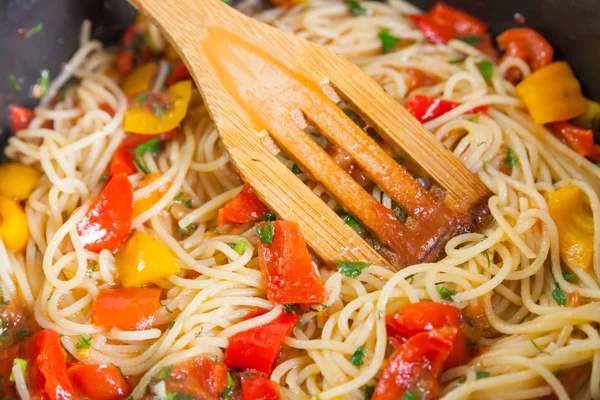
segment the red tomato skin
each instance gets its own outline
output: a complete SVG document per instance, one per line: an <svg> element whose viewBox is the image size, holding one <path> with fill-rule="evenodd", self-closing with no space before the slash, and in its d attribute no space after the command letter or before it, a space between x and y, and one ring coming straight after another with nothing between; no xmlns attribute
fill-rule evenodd
<svg viewBox="0 0 600 400"><path fill-rule="evenodd" d="M327 298L327 293L312 263L306 244L296 223L288 221L275 221L270 223L275 228L271 244L265 244L259 241L258 246L259 262L265 285L268 299L273 304L303 304L324 303ZM260 226L264 227L267 223L261 223Z"/></svg>
<svg viewBox="0 0 600 400"><path fill-rule="evenodd" d="M406 110L410 113L422 123L425 123L431 120L435 119L461 105L460 103L426 96L420 95L415 95L405 106ZM489 106L485 105L474 108L468 112L471 113L479 113L485 114L489 111Z"/></svg>
<svg viewBox="0 0 600 400"><path fill-rule="evenodd" d="M239 224L257 221L270 212L267 206L263 204L249 185L245 185L241 192L235 197L224 205L218 212L218 223L219 227L228 224Z"/></svg>
<svg viewBox="0 0 600 400"><path fill-rule="evenodd" d="M130 149L135 148L140 145L158 136L161 142L165 142L173 139L177 137L181 130L179 127L177 127L167 132L155 135L150 135L134 134L130 133L126 135L121 144L123 146Z"/></svg>
<svg viewBox="0 0 600 400"><path fill-rule="evenodd" d="M398 339L407 339L419 333L445 327L457 328L458 332L456 336L452 350L444 364L444 370L464 364L467 358L467 351L466 336L461 330L465 323L463 314L459 309L450 305L432 302L420 302L404 306L395 313L387 316L386 321L388 336Z"/></svg>
<svg viewBox="0 0 600 400"><path fill-rule="evenodd" d="M298 315L294 313L283 313L280 317L267 324L237 333L229 338L229 343L225 353L225 364L228 368L242 370L246 369L255 370L270 375L271 371L279 353L282 342L291 332L299 319Z"/></svg>
<svg viewBox="0 0 600 400"><path fill-rule="evenodd" d="M134 159L125 146L121 145L117 149L113 157L109 170L109 175L112 176L119 174L124 174L128 176L136 173L137 171L134 163Z"/></svg>
<svg viewBox="0 0 600 400"><path fill-rule="evenodd" d="M104 111L108 113L111 117L114 117L115 113L114 109L108 104L106 103L102 103L99 105L99 109Z"/></svg>
<svg viewBox="0 0 600 400"><path fill-rule="evenodd" d="M10 105L9 109L11 124L11 130L14 134L17 130L26 129L31 121L35 116L33 110L27 108L14 105Z"/></svg>
<svg viewBox="0 0 600 400"><path fill-rule="evenodd" d="M280 400L281 398L278 384L277 383L259 375L249 374L242 374L241 379L242 395L241 400Z"/></svg>
<svg viewBox="0 0 600 400"><path fill-rule="evenodd" d="M85 249L95 252L99 252L104 249L114 252L127 240L131 231L131 223L133 211L133 187L125 174L117 174L110 179L96 200L92 203L91 207L77 226L78 233Z"/></svg>
<svg viewBox="0 0 600 400"><path fill-rule="evenodd" d="M145 330L151 326L154 318L154 314L159 308L161 292L161 288L129 288L127 289L106 289L100 290L93 304L92 311L92 321L95 325L105 327L115 327L124 330Z"/></svg>
<svg viewBox="0 0 600 400"><path fill-rule="evenodd" d="M144 41L142 35L144 35L141 27L137 25L132 25L126 29L121 38L120 49L116 62L117 68L121 74L126 74L132 71L133 68L143 64L150 60L152 53Z"/></svg>
<svg viewBox="0 0 600 400"><path fill-rule="evenodd" d="M375 390L372 400L393 400L402 399L406 391L419 395L420 400L435 400L442 391L438 381L444 362L452 350L455 338L458 331L456 328L440 328L416 334L406 341L391 357L383 372Z"/></svg>
<svg viewBox="0 0 600 400"><path fill-rule="evenodd" d="M187 68L184 64L180 64L173 69L171 73L167 79L167 85L170 86L179 81L191 78L191 76Z"/></svg>
<svg viewBox="0 0 600 400"><path fill-rule="evenodd" d="M584 129L577 127L566 121L558 121L546 125L548 129L552 131L559 138L580 155L584 157L588 157L591 161L596 162L600 161L600 145L594 143L594 132L590 129Z"/></svg>
<svg viewBox="0 0 600 400"><path fill-rule="evenodd" d="M421 15L410 15L411 19L415 20L429 41L433 43L446 43L450 40L458 37L475 36L479 36L485 34L487 30L487 25L476 18L470 15L451 7L444 3L438 1L429 12Z"/></svg>
<svg viewBox="0 0 600 400"><path fill-rule="evenodd" d="M71 363L68 367L68 373L71 381L78 395L88 400L122 400L131 394L132 389L128 382L125 380L117 368L112 365L103 365L89 364Z"/></svg>
<svg viewBox="0 0 600 400"><path fill-rule="evenodd" d="M199 356L192 359L174 365L166 382L167 392L181 393L185 393L197 398L208 400L219 400L222 392L227 386L227 367L223 364L216 363L207 357Z"/></svg>
<svg viewBox="0 0 600 400"><path fill-rule="evenodd" d="M549 64L553 61L554 51L551 45L547 42L545 38L535 31L529 28L513 28L502 33L497 39L498 47L506 52L501 60L509 56L519 58L527 62L531 68L532 72L537 70ZM514 83L521 79L520 72L517 68L511 68L506 71L505 78Z"/></svg>

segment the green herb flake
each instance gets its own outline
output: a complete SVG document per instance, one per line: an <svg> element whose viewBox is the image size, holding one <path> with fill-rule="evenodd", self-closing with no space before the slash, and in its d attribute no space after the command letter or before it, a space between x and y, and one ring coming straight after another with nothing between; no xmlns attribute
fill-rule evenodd
<svg viewBox="0 0 600 400"><path fill-rule="evenodd" d="M144 43L152 52L157 53L159 52L158 48L148 35L144 35L143 39Z"/></svg>
<svg viewBox="0 0 600 400"><path fill-rule="evenodd" d="M193 206L191 198L183 198L183 192L178 192L178 194L174 197L173 202L173 203L182 205L189 209L193 209Z"/></svg>
<svg viewBox="0 0 600 400"><path fill-rule="evenodd" d="M140 145L136 148L135 155L135 161L136 165L140 168L140 170L146 174L150 174L150 171L143 162L141 158L143 154L148 153L152 154L153 157L157 157L160 146L160 138L156 137Z"/></svg>
<svg viewBox="0 0 600 400"><path fill-rule="evenodd" d="M152 112L153 112L155 116L160 118L164 115L165 109L166 108L157 102L153 102L151 105Z"/></svg>
<svg viewBox="0 0 600 400"><path fill-rule="evenodd" d="M481 37L479 36L471 35L473 36L468 36L458 37L457 39L466 43L472 46L476 45L477 44L481 41Z"/></svg>
<svg viewBox="0 0 600 400"><path fill-rule="evenodd" d="M337 261L336 263L338 267L338 271L344 275L349 276L347 277L355 278L361 275L363 269L368 267L372 264L362 262Z"/></svg>
<svg viewBox="0 0 600 400"><path fill-rule="evenodd" d="M363 365L364 363L364 358L366 354L365 349L361 346L357 348L357 349L350 358L349 361L354 365L359 367Z"/></svg>
<svg viewBox="0 0 600 400"><path fill-rule="evenodd" d="M492 80L493 74L493 65L491 62L487 61L483 61L483 62L477 64L479 71L486 82L486 83L490 84Z"/></svg>
<svg viewBox="0 0 600 400"><path fill-rule="evenodd" d="M291 168L291 171L295 174L301 174L302 172L300 168L299 168L297 164L294 163Z"/></svg>
<svg viewBox="0 0 600 400"><path fill-rule="evenodd" d="M261 218L258 220L261 222L275 221L276 220L276 216L273 212L269 212Z"/></svg>
<svg viewBox="0 0 600 400"><path fill-rule="evenodd" d="M444 301L453 301L453 297L452 296L457 293L456 292L449 289L442 285L436 285L436 289L438 293Z"/></svg>
<svg viewBox="0 0 600 400"><path fill-rule="evenodd" d="M256 231L260 241L265 244L271 244L273 239L274 231L274 225L270 223L266 223L264 226L258 225L256 227Z"/></svg>
<svg viewBox="0 0 600 400"><path fill-rule="evenodd" d="M43 69L41 72L40 76L39 83L41 90L41 97L44 97L47 93L49 85L49 73L48 69Z"/></svg>
<svg viewBox="0 0 600 400"><path fill-rule="evenodd" d="M40 23L30 29L28 29L24 35L25 38L28 39L37 34L41 33L43 29L43 24Z"/></svg>
<svg viewBox="0 0 600 400"><path fill-rule="evenodd" d="M283 305L286 312L287 313L289 314L294 313L293 306L293 304L285 304Z"/></svg>
<svg viewBox="0 0 600 400"><path fill-rule="evenodd" d="M195 223L191 223L184 228L180 228L180 227L177 223L174 227L174 230L182 236L182 237L186 238L190 236L195 230L197 228L197 224Z"/></svg>
<svg viewBox="0 0 600 400"><path fill-rule="evenodd" d="M347 214L345 214L341 216L341 218L345 224L349 225L350 227L359 233L365 232L364 231L364 227L355 219L351 216Z"/></svg>
<svg viewBox="0 0 600 400"><path fill-rule="evenodd" d="M478 371L476 374L476 379L482 379L486 378L490 376L490 373L487 371Z"/></svg>
<svg viewBox="0 0 600 400"><path fill-rule="evenodd" d="M92 337L86 338L80 335L78 337L78 341L76 344L76 349L89 349L91 345L92 341Z"/></svg>
<svg viewBox="0 0 600 400"><path fill-rule="evenodd" d="M466 57L461 58L455 59L448 61L449 64L458 64L463 63L466 59Z"/></svg>
<svg viewBox="0 0 600 400"><path fill-rule="evenodd" d="M400 40L401 39L390 34L390 29L386 29L379 32L378 36L381 42L383 53L389 53L392 49Z"/></svg>
<svg viewBox="0 0 600 400"><path fill-rule="evenodd" d="M364 395L364 400L371 400L375 390L375 386L374 385L366 384L359 389Z"/></svg>
<svg viewBox="0 0 600 400"><path fill-rule="evenodd" d="M531 321L531 320L530 316L526 316L521 322L522 323L526 323L530 321Z"/></svg>
<svg viewBox="0 0 600 400"><path fill-rule="evenodd" d="M367 9L362 5L360 1L356 0L344 0L344 1L347 5L352 15L352 16L356 16L363 15L367 13Z"/></svg>
<svg viewBox="0 0 600 400"><path fill-rule="evenodd" d="M20 366L22 373L22 374L25 378L27 367L27 361L24 359L19 358L15 358L13 361L13 367L16 365ZM15 378L11 370L11 373L9 377L10 382L15 382Z"/></svg>
<svg viewBox="0 0 600 400"><path fill-rule="evenodd" d="M414 394L413 393L409 391L405 391L404 393L403 400L420 400L420 398L418 395Z"/></svg>
<svg viewBox="0 0 600 400"><path fill-rule="evenodd" d="M552 293L552 295L557 304L562 307L562 306L566 306L567 302L567 297L563 290L560 287L558 282L554 282L555 288Z"/></svg>
<svg viewBox="0 0 600 400"><path fill-rule="evenodd" d="M318 308L315 306L310 306L309 309L311 311L319 313L330 307L328 305L324 304L320 303L322 304L318 304L319 308Z"/></svg>
<svg viewBox="0 0 600 400"><path fill-rule="evenodd" d="M135 102L138 107L140 106L148 100L149 96L149 94L147 93L142 93L135 98Z"/></svg>
<svg viewBox="0 0 600 400"><path fill-rule="evenodd" d="M227 385L221 392L222 398L223 396L226 400L227 399L232 395L235 388L235 382L229 370L227 370L227 374L226 377L227 381Z"/></svg>
<svg viewBox="0 0 600 400"><path fill-rule="evenodd" d="M474 114L470 117L466 119L473 122L478 122L480 117L481 117L481 112L478 112ZM485 142L482 142L478 144L478 146L481 145L485 144Z"/></svg>
<svg viewBox="0 0 600 400"><path fill-rule="evenodd" d="M12 86L15 90L20 92L21 90L21 86L15 76L11 74L10 76L9 74L9 79Z"/></svg>
<svg viewBox="0 0 600 400"><path fill-rule="evenodd" d="M466 382L467 378L466 376L462 376L458 378L457 382L460 384L462 384Z"/></svg>
<svg viewBox="0 0 600 400"><path fill-rule="evenodd" d="M487 260L487 267L490 268L491 266L491 262L489 254L487 250L486 249L483 253L485 256Z"/></svg>
<svg viewBox="0 0 600 400"><path fill-rule="evenodd" d="M392 211L393 211L397 219L402 222L403 221L405 220L405 213L403 209L394 201L392 201L391 208L392 206Z"/></svg>
<svg viewBox="0 0 600 400"><path fill-rule="evenodd" d="M233 249L234 249L234 251L241 255L242 254L245 252L248 247L248 242L244 240L241 240L237 242Z"/></svg>
<svg viewBox="0 0 600 400"><path fill-rule="evenodd" d="M175 320L171 322L168 324L168 329L171 330L174 326L175 324Z"/></svg>
<svg viewBox="0 0 600 400"><path fill-rule="evenodd" d="M530 339L530 341L536 349L540 351L540 353L542 353L547 355L551 354L549 353L538 346L536 342L532 339Z"/></svg>
<svg viewBox="0 0 600 400"><path fill-rule="evenodd" d="M504 162L504 164L508 169L512 170L512 169L515 165L519 164L519 160L512 148L509 147L507 150L506 158Z"/></svg>
<svg viewBox="0 0 600 400"><path fill-rule="evenodd" d="M163 381L169 378L172 366L165 366L167 367L163 367L159 372L157 376L158 382Z"/></svg>
<svg viewBox="0 0 600 400"><path fill-rule="evenodd" d="M574 273L572 273L564 272L563 270L562 275L566 282L573 282L577 277L578 276Z"/></svg>

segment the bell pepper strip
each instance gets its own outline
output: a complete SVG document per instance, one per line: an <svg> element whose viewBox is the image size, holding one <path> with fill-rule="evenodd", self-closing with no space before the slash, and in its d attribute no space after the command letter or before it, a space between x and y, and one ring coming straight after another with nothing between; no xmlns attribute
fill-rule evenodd
<svg viewBox="0 0 600 400"><path fill-rule="evenodd" d="M585 201L583 192L576 186L568 185L548 194L548 204L549 212L557 227L559 236L559 247L561 258L567 265L571 264L581 268L589 269L592 263L594 251L594 230L593 215L589 206Z"/></svg>
<svg viewBox="0 0 600 400"><path fill-rule="evenodd" d="M191 395L194 399L221 400L220 395L227 386L227 367L223 364L217 363L204 356L198 356L193 359L181 362L173 366L166 381L166 388L168 393L179 393Z"/></svg>
<svg viewBox="0 0 600 400"><path fill-rule="evenodd" d="M150 90L158 68L157 63L150 62L142 65L136 68L125 77L121 86L126 96L130 97L130 98L139 94Z"/></svg>
<svg viewBox="0 0 600 400"><path fill-rule="evenodd" d="M135 67L143 64L149 61L152 56L152 51L148 46L144 39L145 34L142 26L135 24L125 30L121 38L116 64L118 69L121 74L128 74Z"/></svg>
<svg viewBox="0 0 600 400"><path fill-rule="evenodd" d="M23 164L15 162L8 162L0 165L0 195L6 196L21 201L26 200L29 196L39 185L41 178L41 174L33 168Z"/></svg>
<svg viewBox="0 0 600 400"><path fill-rule="evenodd" d="M161 198L167 189L166 185L162 185L158 190L151 192L144 196L134 201L133 218L135 218L144 212L148 210L154 206ZM158 172L147 174L142 180L141 180L137 189L140 189L149 185L162 177L162 173Z"/></svg>
<svg viewBox="0 0 600 400"><path fill-rule="evenodd" d="M383 372L375 389L372 400L392 400L412 398L421 399L436 399L441 392L441 388L438 380L444 363L453 349L457 332L456 328L445 327L415 334L399 347L391 357Z"/></svg>
<svg viewBox="0 0 600 400"><path fill-rule="evenodd" d="M112 252L116 251L128 237L131 231L131 225L133 206L133 187L125 174L117 174L110 179L96 200L92 203L91 207L77 226L78 233L84 247L90 251L97 252L106 249Z"/></svg>
<svg viewBox="0 0 600 400"><path fill-rule="evenodd" d="M245 185L241 192L235 197L224 205L218 212L218 226L221 227L227 224L239 224L257 221L270 212L267 206L263 204L249 185Z"/></svg>
<svg viewBox="0 0 600 400"><path fill-rule="evenodd" d="M27 108L14 105L10 105L9 108L10 117L11 125L11 131L14 133L22 129L26 129L35 116L34 111Z"/></svg>
<svg viewBox="0 0 600 400"><path fill-rule="evenodd" d="M416 118L422 123L425 123L438 117L448 112L461 105L461 103L420 95L415 95L404 107ZM490 106L484 105L475 108L467 112L475 114L478 113L486 114Z"/></svg>
<svg viewBox="0 0 600 400"><path fill-rule="evenodd" d="M109 175L112 176L119 174L130 175L137 173L137 169L134 162L133 157L125 146L121 145L117 149L113 156L109 169Z"/></svg>
<svg viewBox="0 0 600 400"><path fill-rule="evenodd" d="M230 337L228 347L226 348L224 361L228 368L240 370L251 369L270 375L279 354L281 345L286 337L291 333L299 318L298 314L292 313L284 313L276 319L264 325L237 333Z"/></svg>
<svg viewBox="0 0 600 400"><path fill-rule="evenodd" d="M401 340L405 340L419 333L444 327L452 327L458 329L453 346L452 352L449 355L444 364L444 369L450 368L464 364L467 360L468 355L467 346L467 339L469 327L461 310L453 306L434 302L420 302L404 306L395 313L387 316L386 322L388 337L396 338Z"/></svg>
<svg viewBox="0 0 600 400"><path fill-rule="evenodd" d="M271 380L257 374L247 373L241 373L241 400L254 400L258 399L263 400L280 400L281 398L278 384Z"/></svg>
<svg viewBox="0 0 600 400"><path fill-rule="evenodd" d="M474 38L474 46L486 54L495 57L497 53L491 44L491 40L487 32L488 28L486 24L478 19L470 15L451 7L444 3L438 1L431 10L426 13L418 15L414 14L409 16L419 27L428 41L432 43L442 43L444 44L453 39L468 38Z"/></svg>
<svg viewBox="0 0 600 400"><path fill-rule="evenodd" d="M0 238L4 244L5 247L16 252L20 252L24 250L29 239L30 234L28 226L28 221L25 212L20 204L16 201L8 197L0 195Z"/></svg>
<svg viewBox="0 0 600 400"><path fill-rule="evenodd" d="M115 265L123 287L128 288L153 283L178 273L180 269L170 251L147 233L139 231L135 231L125 244L118 250L115 256Z"/></svg>
<svg viewBox="0 0 600 400"><path fill-rule="evenodd" d="M600 145L594 142L594 132L590 129L582 129L577 127L566 121L560 121L547 124L547 128L572 149L580 155L589 159L594 162L600 162Z"/></svg>
<svg viewBox="0 0 600 400"><path fill-rule="evenodd" d="M167 132L156 135L151 135L127 134L123 140L122 145L130 149L135 148L140 145L145 143L153 139L158 136L161 142L165 142L173 139L177 137L182 130L178 127L177 127Z"/></svg>
<svg viewBox="0 0 600 400"><path fill-rule="evenodd" d="M186 115L192 92L192 84L191 80L185 80L176 83L168 88L165 95L161 97L157 95L149 95L146 104L137 105L128 109L124 117L123 127L125 131L138 134L158 134L166 132L178 127Z"/></svg>
<svg viewBox="0 0 600 400"><path fill-rule="evenodd" d="M305 304L324 303L327 298L327 293L313 265L305 242L297 223L288 221L268 222L274 226L274 232L271 244L266 244L261 241L258 242L259 263L269 301L275 304ZM265 223L258 225L264 227Z"/></svg>
<svg viewBox="0 0 600 400"><path fill-rule="evenodd" d="M170 86L179 81L192 78L187 68L184 64L177 65L179 66L174 67L167 79L167 85Z"/></svg>
<svg viewBox="0 0 600 400"><path fill-rule="evenodd" d="M94 325L109 328L115 327L124 330L144 330L150 327L153 321L155 312L160 308L161 288L129 288L127 289L106 289L100 290L93 304L92 311L92 321Z"/></svg>
<svg viewBox="0 0 600 400"><path fill-rule="evenodd" d="M529 28L513 28L502 33L497 39L498 47L505 52L501 61L510 56L522 59L529 64L532 72L536 71L545 66L552 63L554 54L552 46L547 42L545 38L535 31ZM521 79L520 71L516 68L509 68L505 74L505 79L515 83Z"/></svg>
<svg viewBox="0 0 600 400"><path fill-rule="evenodd" d="M68 375L66 366L65 355L57 332L49 329L45 329L37 333L21 346L21 358L28 360L27 371L28 390L32 399L46 399L69 400L75 399L72 385Z"/></svg>
<svg viewBox="0 0 600 400"><path fill-rule="evenodd" d="M122 400L131 394L132 388L129 384L123 377L120 371L114 365L106 365L71 363L67 366L67 371L70 379L79 398L84 398L88 400Z"/></svg>
<svg viewBox="0 0 600 400"><path fill-rule="evenodd" d="M551 122L568 120L584 113L587 109L587 101L581 92L581 86L567 62L559 61L548 65L538 70L520 82L516 87L516 91L525 104L534 121L538 124L543 124Z"/></svg>

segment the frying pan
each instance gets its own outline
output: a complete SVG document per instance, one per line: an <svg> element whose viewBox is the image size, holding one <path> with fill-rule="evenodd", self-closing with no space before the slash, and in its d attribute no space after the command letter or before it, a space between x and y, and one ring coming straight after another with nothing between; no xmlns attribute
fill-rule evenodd
<svg viewBox="0 0 600 400"><path fill-rule="evenodd" d="M4 145L9 133L8 105L12 103L32 107L37 101L29 96L30 87L38 80L42 69L49 69L51 77L56 76L61 64L69 59L78 46L79 30L84 19L90 19L94 27L93 36L108 44L116 43L124 29L134 20L136 12L123 0L0 0L0 119L0 150ZM554 46L556 58L567 60L574 69L583 85L585 94L592 99L600 100L600 0L445 0L451 5L478 17L489 25L493 34L497 35L508 28L519 26L515 14L520 13L525 19L525 25L538 31ZM42 32L27 39L18 34L19 28L31 28L41 23L44 27ZM429 0L409 0L423 9L429 9L435 1ZM17 78L23 88L20 92L14 89L8 77L12 74ZM203 0L197 0L200 8Z"/></svg>

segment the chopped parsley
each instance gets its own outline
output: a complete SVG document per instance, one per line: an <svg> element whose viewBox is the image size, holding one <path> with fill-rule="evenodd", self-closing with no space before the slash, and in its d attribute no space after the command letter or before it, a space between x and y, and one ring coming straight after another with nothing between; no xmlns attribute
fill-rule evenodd
<svg viewBox="0 0 600 400"><path fill-rule="evenodd" d="M345 0L343 1L347 4L348 8L353 16L357 16L366 14L367 13L367 9L362 5L360 1L356 0Z"/></svg>
<svg viewBox="0 0 600 400"><path fill-rule="evenodd" d="M458 378L457 382L460 384L461 384L465 383L467 379L466 376L462 376Z"/></svg>
<svg viewBox="0 0 600 400"><path fill-rule="evenodd" d="M40 85L41 93L41 97L44 97L47 93L49 85L49 73L48 69L43 69L40 74L39 85Z"/></svg>
<svg viewBox="0 0 600 400"><path fill-rule="evenodd" d="M366 384L359 389L364 395L364 400L371 400L375 390L375 386L374 385Z"/></svg>
<svg viewBox="0 0 600 400"><path fill-rule="evenodd" d="M143 162L141 158L143 154L148 153L152 154L153 157L156 157L158 154L160 143L160 138L156 137L140 145L136 148L135 155L135 161L136 165L140 168L140 170L146 174L150 174L150 171Z"/></svg>
<svg viewBox="0 0 600 400"><path fill-rule="evenodd" d="M479 71L486 82L486 83L490 84L493 76L493 64L488 61L484 61L478 64L477 64Z"/></svg>
<svg viewBox="0 0 600 400"><path fill-rule="evenodd" d="M80 335L79 337L78 335L78 341L76 344L76 349L89 349L91 345L92 341L92 337L86 338Z"/></svg>
<svg viewBox="0 0 600 400"><path fill-rule="evenodd" d="M274 225L270 223L267 223L263 226L257 225L256 230L258 236L260 241L265 244L271 244L273 239L274 231Z"/></svg>
<svg viewBox="0 0 600 400"><path fill-rule="evenodd" d="M341 218L345 224L349 225L350 227L359 233L365 232L364 231L364 229L362 225L355 219L351 216L347 214L345 214L341 216Z"/></svg>
<svg viewBox="0 0 600 400"><path fill-rule="evenodd" d="M159 372L157 376L158 382L163 381L169 378L171 369L172 367L170 366L166 366L168 367L163 367Z"/></svg>
<svg viewBox="0 0 600 400"><path fill-rule="evenodd" d="M172 322L168 324L168 329L170 330L174 327L175 323L175 320L173 321Z"/></svg>
<svg viewBox="0 0 600 400"><path fill-rule="evenodd" d="M276 220L276 216L273 212L269 212L261 218L258 220L261 222L274 221Z"/></svg>
<svg viewBox="0 0 600 400"><path fill-rule="evenodd" d="M173 313L173 311L169 309L169 308L166 304L164 307L167 313Z"/></svg>
<svg viewBox="0 0 600 400"><path fill-rule="evenodd" d="M148 35L144 35L143 39L144 41L144 43L152 52L157 53L159 52L158 48Z"/></svg>
<svg viewBox="0 0 600 400"><path fill-rule="evenodd" d="M329 308L329 306L321 303L316 306L313 306L309 307L309 310L315 312L319 313L320 312L324 311L324 310ZM317 306L320 306L318 309Z"/></svg>
<svg viewBox="0 0 600 400"><path fill-rule="evenodd" d="M186 208L191 209L193 208L192 202L191 198L183 198L184 193L182 192L178 192L178 193L174 198L172 203L184 205Z"/></svg>
<svg viewBox="0 0 600 400"><path fill-rule="evenodd" d="M21 91L21 87L17 79L13 74L9 75L9 79L12 86L15 90L20 92Z"/></svg>
<svg viewBox="0 0 600 400"><path fill-rule="evenodd" d="M448 63L451 64L458 64L463 63L466 59L466 57L464 57L462 58L454 59L449 61Z"/></svg>
<svg viewBox="0 0 600 400"><path fill-rule="evenodd" d="M174 230L178 233L183 237L186 238L190 236L197 227L197 223L191 223L184 228L180 228L178 223L174 226Z"/></svg>
<svg viewBox="0 0 600 400"><path fill-rule="evenodd" d="M436 289L438 293L444 301L453 301L453 297L452 296L457 293L456 292L449 289L442 285L436 285Z"/></svg>
<svg viewBox="0 0 600 400"><path fill-rule="evenodd" d="M285 304L283 305L286 312L287 313L289 314L294 313L293 306L293 304Z"/></svg>
<svg viewBox="0 0 600 400"><path fill-rule="evenodd" d="M472 116L468 118L468 120L474 122L478 122L479 119L481 115L481 112L478 112L472 115ZM481 145L485 144L485 142L482 142L478 144L478 146Z"/></svg>
<svg viewBox="0 0 600 400"><path fill-rule="evenodd" d="M295 174L301 174L302 172L301 170L296 163L294 163L291 168L291 171Z"/></svg>
<svg viewBox="0 0 600 400"><path fill-rule="evenodd" d="M353 365L358 366L362 366L364 363L364 358L366 354L365 349L361 346L357 348L357 349L350 358L349 360Z"/></svg>
<svg viewBox="0 0 600 400"><path fill-rule="evenodd" d="M98 271L97 264L98 266L98 263L94 261L94 262L88 264L87 267L86 271L86 275L91 277L91 276L93 273Z"/></svg>
<svg viewBox="0 0 600 400"><path fill-rule="evenodd" d="M248 247L248 242L244 240L241 240L237 242L233 249L234 249L234 251L241 255L242 254L245 252Z"/></svg>
<svg viewBox="0 0 600 400"><path fill-rule="evenodd" d="M511 170L515 165L519 164L519 160L512 148L508 147L507 152L506 158L504 162L505 167Z"/></svg>
<svg viewBox="0 0 600 400"><path fill-rule="evenodd" d="M403 400L420 400L420 398L418 395L414 394L413 393L409 391L405 391L404 393Z"/></svg>
<svg viewBox="0 0 600 400"><path fill-rule="evenodd" d="M146 92L139 95L135 98L135 102L138 107L140 106L148 100L149 96L150 95Z"/></svg>
<svg viewBox="0 0 600 400"><path fill-rule="evenodd" d="M27 361L24 359L19 358L15 358L13 361L13 368L16 364L17 365L21 367L22 375L24 376L26 375L27 365ZM11 373L9 377L10 382L15 382L15 378L11 370Z"/></svg>
<svg viewBox="0 0 600 400"><path fill-rule="evenodd" d="M482 379L486 378L490 376L490 373L487 371L478 371L476 374L476 379Z"/></svg>
<svg viewBox="0 0 600 400"><path fill-rule="evenodd" d="M563 270L562 275L566 282L573 282L577 277L578 276L574 273L572 273L564 272Z"/></svg>
<svg viewBox="0 0 600 400"><path fill-rule="evenodd" d="M227 386L222 390L221 395L226 398L230 398L228 397L233 393L235 386L235 382L228 369L227 371Z"/></svg>
<svg viewBox="0 0 600 400"><path fill-rule="evenodd" d="M540 351L541 353L549 355L551 353L549 353L538 346L536 342L532 339L530 339L530 341L536 349Z"/></svg>
<svg viewBox="0 0 600 400"><path fill-rule="evenodd" d="M349 276L347 277L355 278L361 275L363 269L370 266L371 264L363 262L358 262L338 261L336 263L338 267L338 271L344 275Z"/></svg>
<svg viewBox="0 0 600 400"><path fill-rule="evenodd" d="M562 306L566 306L567 302L567 297L563 290L560 287L558 282L554 282L555 288L552 293L552 295L557 304L562 307Z"/></svg>
<svg viewBox="0 0 600 400"><path fill-rule="evenodd" d="M477 44L481 41L481 37L480 36L472 35L473 36L468 36L458 37L457 39L466 43L472 46L473 46Z"/></svg>
<svg viewBox="0 0 600 400"><path fill-rule="evenodd" d="M155 116L159 117L159 118L163 116L166 108L157 102L153 102L151 105L152 112L153 112Z"/></svg>
<svg viewBox="0 0 600 400"><path fill-rule="evenodd" d="M491 266L491 262L489 254L487 250L486 249L483 253L485 256L487 260L487 267L490 268Z"/></svg>
<svg viewBox="0 0 600 400"><path fill-rule="evenodd" d="M392 201L391 208L392 206L392 211L393 211L397 219L402 222L406 219L404 210L394 201Z"/></svg>
<svg viewBox="0 0 600 400"><path fill-rule="evenodd" d="M383 53L389 53L392 49L400 40L401 39L390 34L390 29L385 29L381 31L380 31L378 35L379 38L381 42Z"/></svg>

